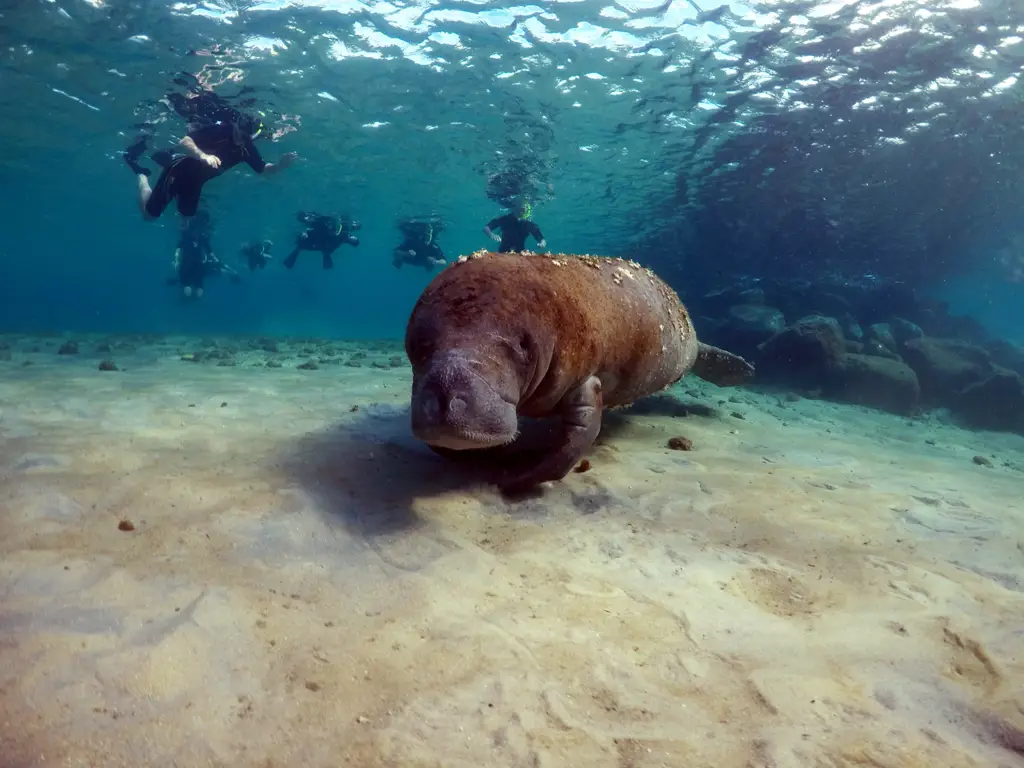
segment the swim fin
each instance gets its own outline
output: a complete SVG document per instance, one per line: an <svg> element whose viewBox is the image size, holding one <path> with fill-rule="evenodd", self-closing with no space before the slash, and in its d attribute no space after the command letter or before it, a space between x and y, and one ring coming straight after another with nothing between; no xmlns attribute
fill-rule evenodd
<svg viewBox="0 0 1024 768"><path fill-rule="evenodd" d="M143 175L148 177L152 172L138 163L138 159L142 156L146 149L147 135L137 137L136 141L125 150L122 155L126 163L136 175Z"/></svg>

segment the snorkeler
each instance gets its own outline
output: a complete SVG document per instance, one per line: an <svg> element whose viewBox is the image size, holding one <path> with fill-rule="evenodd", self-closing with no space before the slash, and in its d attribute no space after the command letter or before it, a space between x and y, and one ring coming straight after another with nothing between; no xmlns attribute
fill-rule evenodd
<svg viewBox="0 0 1024 768"><path fill-rule="evenodd" d="M209 214L205 211L198 211L194 216L183 221L172 264L175 276L167 280L168 285L180 285L184 298L201 298L204 290L203 286L205 274L204 263L209 257L213 257L212 246L210 242L211 222Z"/></svg>
<svg viewBox="0 0 1024 768"><path fill-rule="evenodd" d="M332 254L340 245L347 244L357 248L360 242L359 238L351 233L360 228L359 222L347 220L337 217L302 211L297 214L297 219L308 227L297 238L295 247L282 263L288 269L293 269L300 251L319 251L322 256L322 268L326 270L334 268Z"/></svg>
<svg viewBox="0 0 1024 768"><path fill-rule="evenodd" d="M531 209L528 202L520 202L515 206L514 211L490 221L484 228L485 235L500 243L498 253L516 252L524 251L527 236L532 235L537 242L537 246L542 249L546 247L546 241L538 225L530 220ZM493 231L500 228L500 235Z"/></svg>
<svg viewBox="0 0 1024 768"><path fill-rule="evenodd" d="M182 108L177 110L191 116L188 134L179 142L181 154L164 150L152 156L164 168L154 188L148 183L151 171L138 163L146 148L147 136L143 135L123 153L125 161L137 176L138 204L144 220L157 219L175 198L180 214L186 218L195 215L204 183L244 161L257 173L265 176L274 174L291 165L299 156L294 152L285 153L277 163L266 163L253 142L264 130L263 122L257 117L243 114L224 104L208 90L187 99L189 109Z"/></svg>
<svg viewBox="0 0 1024 768"><path fill-rule="evenodd" d="M199 299L204 295L204 278L225 275L234 283L242 282L237 271L223 262L214 254L210 240L212 229L212 224L208 211L198 211L196 215L183 220L181 231L172 264L175 275L167 279L167 285L181 285L183 299Z"/></svg>
<svg viewBox="0 0 1024 768"><path fill-rule="evenodd" d="M242 261L243 260L247 265L250 272L265 268L272 258L269 251L273 244L272 241L266 239L260 242L251 242L244 245L239 254Z"/></svg>
<svg viewBox="0 0 1024 768"><path fill-rule="evenodd" d="M393 266L398 270L405 264L422 267L430 272L434 267L447 264L443 252L436 242L436 235L444 228L440 219L427 220L405 219L397 224L403 235L403 241L393 250Z"/></svg>

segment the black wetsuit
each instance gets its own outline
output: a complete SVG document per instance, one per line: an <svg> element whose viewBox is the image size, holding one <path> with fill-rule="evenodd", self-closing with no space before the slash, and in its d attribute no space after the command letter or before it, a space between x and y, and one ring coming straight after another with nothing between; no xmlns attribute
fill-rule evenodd
<svg viewBox="0 0 1024 768"><path fill-rule="evenodd" d="M432 259L444 261L444 255L442 250L432 239L429 243L424 237L406 237L400 245L395 249L394 258L394 266L399 269L404 262L414 266L420 266L429 270L436 266L429 261ZM407 252L415 250L415 255L410 257Z"/></svg>
<svg viewBox="0 0 1024 768"><path fill-rule="evenodd" d="M532 235L538 242L544 239L540 229L532 220L522 219L511 213L500 217L496 218L487 223L487 228L493 231L497 228L501 230L501 240L499 248L499 253L520 252L524 250L527 236Z"/></svg>
<svg viewBox="0 0 1024 768"><path fill-rule="evenodd" d="M212 257L212 249L208 234L204 232L192 232L186 231L181 234L178 245L180 251L178 264L177 277L167 282L197 289L203 289L204 278L208 273L207 260Z"/></svg>
<svg viewBox="0 0 1024 768"><path fill-rule="evenodd" d="M243 247L241 254L246 260L250 271L265 268L269 258L267 255L267 245L263 243L250 243Z"/></svg>
<svg viewBox="0 0 1024 768"><path fill-rule="evenodd" d="M170 92L165 95L166 103L181 117L189 123L189 129L193 130L205 125L220 121L229 122L240 119L243 115L232 106L230 102L213 91L204 88L194 89L187 95L175 92Z"/></svg>
<svg viewBox="0 0 1024 768"><path fill-rule="evenodd" d="M262 173L266 165L250 136L246 135L233 123L222 122L203 127L189 133L190 138L202 152L217 156L221 160L220 168L213 168L202 161L187 155L173 155L165 166L146 204L146 213L155 218L159 217L172 200L177 199L179 213L187 217L193 216L197 210L203 184L244 161L257 173Z"/></svg>
<svg viewBox="0 0 1024 768"><path fill-rule="evenodd" d="M309 228L298 237L295 247L282 264L290 270L295 264L300 251L319 251L322 256L322 266L324 270L333 268L333 253L341 244L348 244L354 247L359 246L359 238L352 234L346 225L334 217L315 214L300 214L299 219L309 224Z"/></svg>

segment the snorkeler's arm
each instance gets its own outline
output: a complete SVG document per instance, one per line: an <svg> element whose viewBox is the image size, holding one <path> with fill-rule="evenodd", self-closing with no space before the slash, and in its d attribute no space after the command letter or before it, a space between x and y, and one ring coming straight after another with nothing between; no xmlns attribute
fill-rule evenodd
<svg viewBox="0 0 1024 768"><path fill-rule="evenodd" d="M543 235L540 229L536 224L531 222L531 230L533 235L537 242L538 247L542 248L542 249L546 247L546 240Z"/></svg>
<svg viewBox="0 0 1024 768"><path fill-rule="evenodd" d="M204 154L198 147L190 136L185 136L179 143L180 145L188 155L196 159L201 159Z"/></svg>
<svg viewBox="0 0 1024 768"><path fill-rule="evenodd" d="M493 231L494 228L501 225L501 218L497 218L490 221L483 229L484 233L493 240L497 241L501 241L501 236Z"/></svg>
<svg viewBox="0 0 1024 768"><path fill-rule="evenodd" d="M221 163L220 159L214 155L204 153L195 143L191 136L185 136L179 143L188 156L201 161L214 168L219 167Z"/></svg>
<svg viewBox="0 0 1024 768"><path fill-rule="evenodd" d="M292 165L298 157L298 152L288 152L281 156L277 163L264 163L262 171L258 171L264 176L273 175Z"/></svg>

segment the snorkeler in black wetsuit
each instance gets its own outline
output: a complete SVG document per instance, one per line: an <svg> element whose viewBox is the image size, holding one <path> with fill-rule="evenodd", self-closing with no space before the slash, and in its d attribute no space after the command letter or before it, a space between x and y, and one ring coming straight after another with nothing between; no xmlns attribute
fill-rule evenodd
<svg viewBox="0 0 1024 768"><path fill-rule="evenodd" d="M196 215L184 220L173 261L174 277L167 278L167 285L181 285L183 299L200 299L204 293L204 282L207 277L226 275L235 283L241 282L237 271L217 258L213 251L210 240L212 232L211 219L207 211L198 211Z"/></svg>
<svg viewBox="0 0 1024 768"><path fill-rule="evenodd" d="M181 285L184 298L202 298L206 271L204 265L208 258L214 258L210 240L211 232L211 222L208 212L200 211L183 223L173 261L174 277L168 279L168 285Z"/></svg>
<svg viewBox="0 0 1024 768"><path fill-rule="evenodd" d="M422 267L429 271L436 267L447 263L443 252L436 242L436 235L443 228L439 221L427 221L406 219L399 222L399 229L403 232L404 240L393 250L393 266L398 270L405 264Z"/></svg>
<svg viewBox="0 0 1024 768"><path fill-rule="evenodd" d="M190 217L196 214L203 184L244 161L259 175L271 175L291 165L298 156L295 152L284 153L278 163L266 163L253 143L263 130L263 123L257 118L239 113L210 91L203 91L197 95L175 104L176 111L187 116L190 121L188 134L178 143L184 153L174 154L166 150L154 154L153 158L164 167L154 188L149 183L150 170L140 165L138 161L146 149L146 136L142 136L124 154L125 161L137 176L138 188L138 205L145 220L157 219L173 199L177 199L178 209L182 216Z"/></svg>
<svg viewBox="0 0 1024 768"><path fill-rule="evenodd" d="M241 259L246 262L250 272L265 268L272 258L269 251L273 244L271 240L264 240L260 242L251 242L244 245L240 252Z"/></svg>
<svg viewBox="0 0 1024 768"><path fill-rule="evenodd" d="M517 205L513 212L492 220L484 227L484 231L487 236L500 243L498 253L516 252L524 251L527 236L532 235L537 242L538 247L542 249L546 247L546 241L539 227L529 219L530 211L530 205L524 202ZM492 230L500 228L500 236Z"/></svg>
<svg viewBox="0 0 1024 768"><path fill-rule="evenodd" d="M308 227L297 238L295 247L282 263L287 269L293 269L300 251L319 251L322 256L322 269L327 270L333 268L333 253L342 243L356 247L360 244L359 238L350 232L360 229L359 222L347 221L337 217L308 212L298 212L297 219Z"/></svg>

